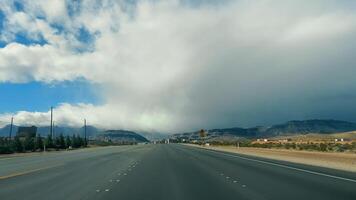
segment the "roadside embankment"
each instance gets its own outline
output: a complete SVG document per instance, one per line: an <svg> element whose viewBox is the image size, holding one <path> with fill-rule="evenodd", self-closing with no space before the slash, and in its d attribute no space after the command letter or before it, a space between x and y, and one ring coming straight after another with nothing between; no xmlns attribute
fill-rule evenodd
<svg viewBox="0 0 356 200"><path fill-rule="evenodd" d="M242 147L238 148L234 146L204 146L189 144L185 144L187 145L202 148L222 151L235 153L254 156L267 158L271 159L280 160L317 166L347 171L356 172L356 154L352 153L346 153L324 152L300 151L295 150L275 149L256 148L248 147Z"/></svg>

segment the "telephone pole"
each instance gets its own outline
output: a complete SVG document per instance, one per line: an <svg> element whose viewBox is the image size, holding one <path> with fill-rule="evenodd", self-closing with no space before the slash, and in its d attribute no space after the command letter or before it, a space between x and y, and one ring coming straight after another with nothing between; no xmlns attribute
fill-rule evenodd
<svg viewBox="0 0 356 200"><path fill-rule="evenodd" d="M53 128L52 132L53 130L53 134L52 138L56 137L55 136L55 121L53 121L53 125L52 130Z"/></svg>
<svg viewBox="0 0 356 200"><path fill-rule="evenodd" d="M88 145L87 144L87 135L86 137L87 133L87 130L86 119L84 119L84 146Z"/></svg>
<svg viewBox="0 0 356 200"><path fill-rule="evenodd" d="M53 108L51 105L51 123L50 130L50 134L52 137L53 140Z"/></svg>
<svg viewBox="0 0 356 200"><path fill-rule="evenodd" d="M11 119L11 122L9 134L9 139L11 140L12 135L13 123L13 116Z"/></svg>

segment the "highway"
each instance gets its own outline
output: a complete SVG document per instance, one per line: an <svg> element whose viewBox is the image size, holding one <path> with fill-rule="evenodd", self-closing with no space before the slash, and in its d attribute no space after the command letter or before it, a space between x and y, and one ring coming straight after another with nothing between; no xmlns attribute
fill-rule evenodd
<svg viewBox="0 0 356 200"><path fill-rule="evenodd" d="M30 200L34 199L55 200L59 199L74 200L84 199L107 200L116 199L133 200L158 200L177 199L186 200L233 199L270 200L283 199L315 199L356 200L356 173L346 172L304 165L208 150L177 144L154 144L150 145L122 146L116 147L92 148L72 151L37 154L20 157L0 157L0 200Z"/></svg>

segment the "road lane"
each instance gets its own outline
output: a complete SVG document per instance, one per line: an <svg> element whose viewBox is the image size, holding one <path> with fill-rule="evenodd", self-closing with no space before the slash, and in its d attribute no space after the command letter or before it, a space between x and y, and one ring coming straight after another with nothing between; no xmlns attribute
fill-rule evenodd
<svg viewBox="0 0 356 200"><path fill-rule="evenodd" d="M289 168L282 168L278 166L253 161L230 156L230 154L224 154L181 145L162 145L157 148L142 161L144 165L139 168L119 186L115 187L112 192L103 196L103 199L115 199L119 196L125 199L143 199L150 196L150 199L193 199L293 199L356 199L356 184L352 182L314 174L307 173ZM284 162L282 164L300 168L304 167L308 170L319 170L326 174L325 169L299 165L295 165ZM336 171L328 169L328 173L335 174L341 174L353 178L355 174ZM129 193L134 187L137 192Z"/></svg>
<svg viewBox="0 0 356 200"><path fill-rule="evenodd" d="M0 199L149 199L235 199L324 199L356 199L356 183L346 179L355 180L356 174L309 166L239 155L206 150L188 146L171 144L167 145L143 145L109 148L105 148L95 151L84 151L71 154L59 154L49 158L51 164L62 163L62 165L7 179L0 180ZM37 162L43 158L35 156L31 159L17 160L7 163L7 167L12 166L16 168L20 167L22 162L27 163ZM295 169L300 169L330 175L325 176ZM334 177L344 177L345 181ZM0 172L8 170L0 168ZM0 160L0 164L7 162Z"/></svg>
<svg viewBox="0 0 356 200"><path fill-rule="evenodd" d="M0 180L0 199L38 199L91 199L98 189L104 190L112 185L110 181L118 173L122 172L128 168L130 164L139 161L145 154L149 152L152 147L148 146L122 146L118 147L99 148L91 150L90 149L79 152L75 152L68 154L59 154L46 156L42 158L38 156L33 157L33 161L29 161L28 156L22 163L21 160L12 161L7 167L12 166L24 169L20 166L29 164L32 170L33 163L40 163L46 166L44 160L48 160L50 165L61 163L61 165L27 174L6 179ZM0 166L0 171L4 169Z"/></svg>
<svg viewBox="0 0 356 200"><path fill-rule="evenodd" d="M291 199L356 199L356 185L354 181L356 177L355 173L340 171L317 167L291 163L235 154L231 153L225 153L195 148L181 148L187 154L200 155L196 158L217 170L220 170L226 176L235 177L249 189L253 193L260 194L267 199L283 199L287 197ZM316 172L316 174L312 174L305 171ZM331 175L327 176L317 174L319 173ZM342 178L341 179L333 177L334 176Z"/></svg>

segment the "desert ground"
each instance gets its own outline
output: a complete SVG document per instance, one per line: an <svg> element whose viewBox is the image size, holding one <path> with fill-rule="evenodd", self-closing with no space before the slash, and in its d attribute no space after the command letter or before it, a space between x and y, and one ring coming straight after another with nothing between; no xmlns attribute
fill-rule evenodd
<svg viewBox="0 0 356 200"><path fill-rule="evenodd" d="M203 146L188 144L197 147L228 152L267 158L286 161L311 165L341 170L347 171L356 172L356 154L352 153L346 153L324 152L299 151L297 150L275 149L256 148L248 147L242 147L238 148L234 146Z"/></svg>

